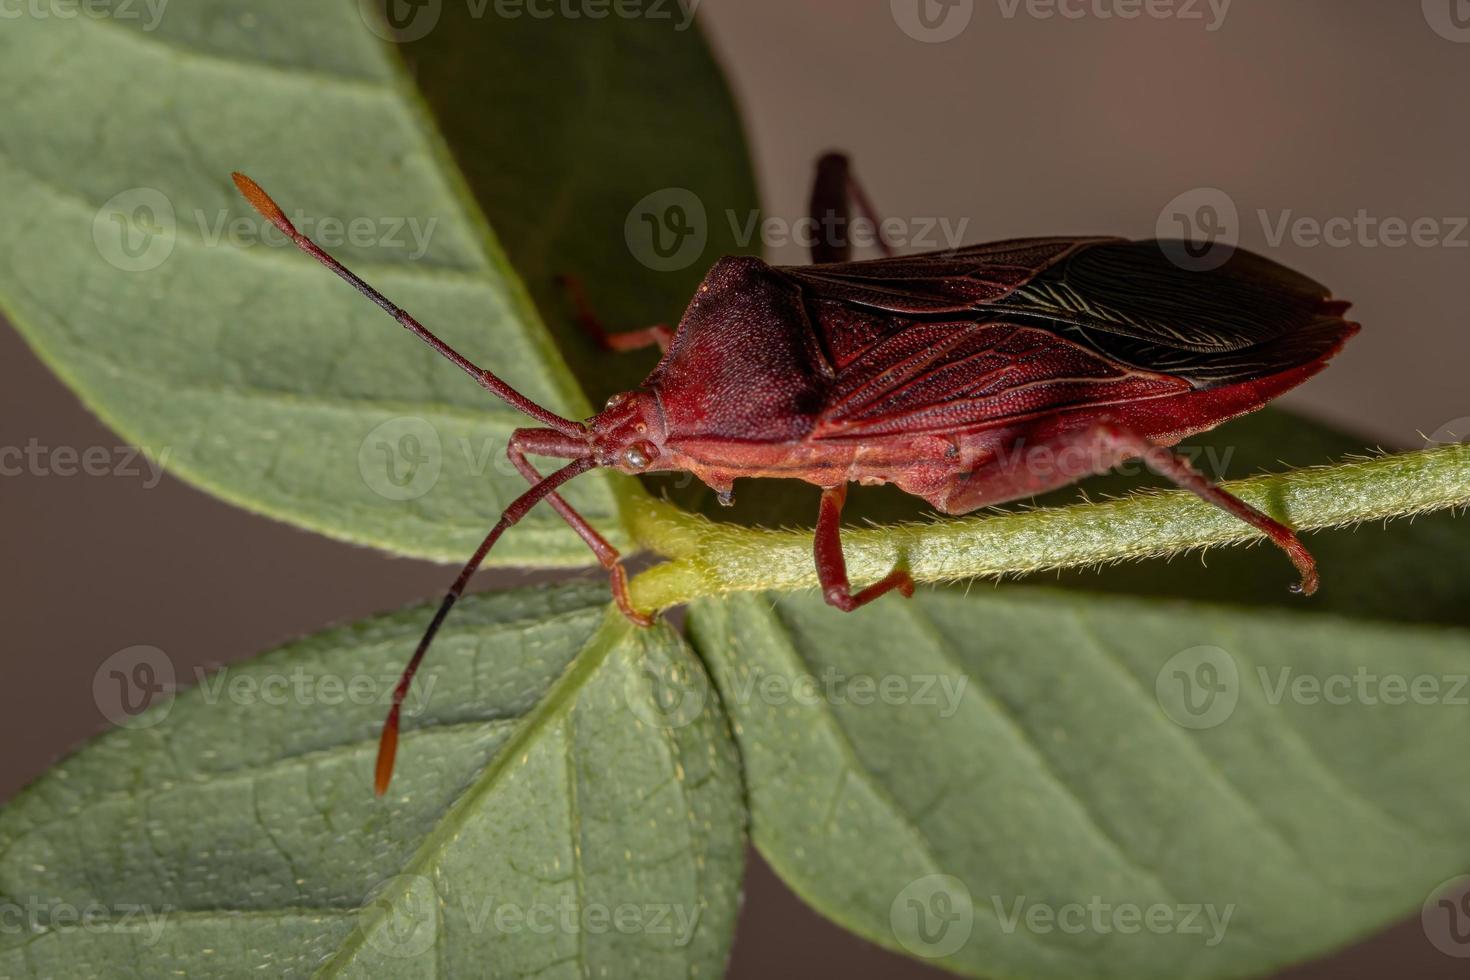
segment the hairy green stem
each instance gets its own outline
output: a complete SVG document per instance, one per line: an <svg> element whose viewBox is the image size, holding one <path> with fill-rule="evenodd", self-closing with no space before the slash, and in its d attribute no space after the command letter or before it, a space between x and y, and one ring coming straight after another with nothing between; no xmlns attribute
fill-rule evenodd
<svg viewBox="0 0 1470 980"><path fill-rule="evenodd" d="M1202 547L1249 542L1263 537L1254 529L1186 492L1142 493L1124 499L999 515L937 520L930 523L844 530L843 541L850 575L855 586L878 579L900 563L921 583L1028 573L1118 560L1163 557ZM632 532L642 546L672 559L637 576L631 583L633 603L641 609L662 609L703 596L745 591L806 589L817 586L810 532L762 530L719 524L646 497L630 502ZM1322 529L1470 505L1470 445L1455 445L1330 466L1312 467L1225 484L1226 489L1298 530Z"/></svg>

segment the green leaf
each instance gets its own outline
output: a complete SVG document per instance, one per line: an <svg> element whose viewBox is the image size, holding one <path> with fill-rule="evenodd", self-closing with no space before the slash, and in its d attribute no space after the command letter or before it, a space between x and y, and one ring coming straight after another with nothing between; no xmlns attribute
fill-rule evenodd
<svg viewBox="0 0 1470 980"><path fill-rule="evenodd" d="M407 729L389 796L377 800L370 786L376 739L389 690L429 616L426 607L321 634L207 678L63 762L0 813L0 901L8 908L37 909L25 929L0 932L0 974L8 977L511 976L719 976L728 952L743 858L743 811L735 750L699 664L670 629L636 630L606 608L603 588L572 587L474 597L455 610L410 698ZM114 665L124 679L166 679L165 655L143 650ZM99 677L99 703L120 703L111 674ZM85 927L69 916L90 908L94 917Z"/></svg>
<svg viewBox="0 0 1470 980"><path fill-rule="evenodd" d="M390 46L373 33L356 1L203 0L170 7L155 24L133 3L133 16L14 18L0 34L0 76L12 98L0 139L1 306L42 357L105 421L187 479L233 503L343 539L443 561L464 559L525 482L503 459L509 431L530 422L497 401L330 274L296 253L240 200L228 177L237 168L257 178L301 225L451 344L556 411L579 418L591 411L489 225L505 220L520 268L549 268L554 259L528 233L528 215L540 208L554 246L580 233L610 257L580 269L585 251L570 254L595 296L626 295L644 286L635 257L583 218L625 213L648 189L639 170L678 174L715 204L748 193L745 153L723 83L697 33L652 23L485 18L463 28L445 21L425 41L516 103L486 111L487 91L464 85L456 97L433 89L433 107L454 137L497 127L496 138L450 147ZM549 509L538 508L490 556L497 564L586 565L590 553ZM572 503L625 548L614 491L636 493L634 481L590 473L566 491ZM567 65L595 62L605 129L560 111L569 98ZM653 128L691 131L686 157L665 159ZM465 183L453 153L476 162L475 178L510 175L487 190ZM516 45L527 30L556 44L554 61ZM645 86L653 65L667 65L663 86ZM709 158L727 159L705 183L700 171ZM616 128L630 118L657 118L639 130ZM689 286L669 278L662 300ZM604 177L577 182L572 165ZM488 223L475 198L493 209Z"/></svg>
<svg viewBox="0 0 1470 980"><path fill-rule="evenodd" d="M1217 977L1259 975L1347 943L1417 910L1440 884L1470 863L1463 816L1470 807L1469 631L1388 626L1330 616L1084 596L1073 592L978 586L972 594L922 590L913 601L887 599L847 616L810 597L736 596L693 606L689 626L733 720L744 763L754 842L788 883L823 914L878 943L971 975L1005 977Z"/></svg>
<svg viewBox="0 0 1470 980"><path fill-rule="evenodd" d="M720 71L683 4L671 2L640 7L641 16L563 16L563 7L547 5L540 16L477 17L475 3L446 3L437 14L434 29L403 47L417 87L433 111L460 166L517 270L537 301L573 371L596 404L641 382L658 358L657 350L612 355L597 348L577 324L559 276L570 273L584 281L590 302L610 331L678 321L706 272L720 256L759 248L759 237L742 235L758 204L754 180L738 114ZM647 221L659 226L667 260L656 252ZM683 234L668 230L679 215Z"/></svg>

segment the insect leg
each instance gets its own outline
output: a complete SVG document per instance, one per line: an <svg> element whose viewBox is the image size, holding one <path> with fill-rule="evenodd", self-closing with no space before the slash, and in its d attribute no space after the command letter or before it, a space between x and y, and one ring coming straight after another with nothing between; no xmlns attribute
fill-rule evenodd
<svg viewBox="0 0 1470 980"><path fill-rule="evenodd" d="M823 155L817 163L815 179L809 203L809 215L816 231L811 248L812 261L817 264L849 261L852 253L849 201L856 204L859 211L873 226L877 246L885 256L891 256L894 250L883 234L882 225L870 200L854 176L848 158L842 153L830 152Z"/></svg>
<svg viewBox="0 0 1470 980"><path fill-rule="evenodd" d="M546 500L590 548L600 563L609 573L612 593L621 612L631 621L640 626L652 626L653 618L634 609L628 596L626 572L620 561L620 553L603 538L592 525L558 494L552 492ZM544 478L526 458L525 452L538 452L539 430L522 429L514 431L508 445L507 455L520 473L532 484L539 484Z"/></svg>
<svg viewBox="0 0 1470 980"><path fill-rule="evenodd" d="M595 466L596 462L590 455L573 461L538 483L510 504L451 585L408 663L394 691L390 710L381 735L375 771L375 791L380 796L385 793L391 780L397 745L402 704L423 658L449 612L461 596L468 583L500 536L560 485Z"/></svg>
<svg viewBox="0 0 1470 980"><path fill-rule="evenodd" d="M1256 508L1220 488L1201 474L1183 457L1168 448L1153 445L1135 432L1114 424L1104 424L1099 427L1101 437L1123 450L1127 455L1141 457L1153 471L1261 531L1290 558L1301 576L1300 582L1292 587L1293 591L1307 595L1313 594L1318 588L1319 578L1313 557L1293 530Z"/></svg>
<svg viewBox="0 0 1470 980"><path fill-rule="evenodd" d="M629 331L609 332L589 302L581 281L574 276L562 275L557 279L568 293L576 310L579 324L587 335L604 350L618 352L633 351L656 345L663 351L667 350L675 332L666 324L659 323L649 327Z"/></svg>
<svg viewBox="0 0 1470 980"><path fill-rule="evenodd" d="M840 517L847 493L847 485L823 489L815 535L814 549L817 570L825 601L844 611L851 611L896 588L906 597L912 597L914 584L908 572L900 569L892 572L882 580L861 590L855 595L851 593L840 537Z"/></svg>

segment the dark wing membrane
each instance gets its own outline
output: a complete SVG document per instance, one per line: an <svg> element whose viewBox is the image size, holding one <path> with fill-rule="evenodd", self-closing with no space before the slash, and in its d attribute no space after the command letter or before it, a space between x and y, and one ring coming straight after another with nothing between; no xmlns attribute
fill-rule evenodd
<svg viewBox="0 0 1470 980"><path fill-rule="evenodd" d="M1114 404L1262 378L1329 357L1357 327L1341 318L1347 304L1333 301L1321 285L1260 257L1238 250L1219 268L1195 272L1172 260L1174 243L1059 239L1011 242L927 256L782 270L802 283L810 313L835 372L830 396L813 433L814 438L843 438L996 425L1042 413ZM915 273L915 290L905 299L907 271Z"/></svg>
<svg viewBox="0 0 1470 980"><path fill-rule="evenodd" d="M1117 240L1090 238L1013 239L954 250L873 260L780 268L781 272L795 279L811 297L852 303L878 310L919 315L963 312L999 300L1068 255L1088 245Z"/></svg>
<svg viewBox="0 0 1470 980"><path fill-rule="evenodd" d="M1180 242L1142 241L1099 244L1068 256L991 306L994 315L1047 324L1061 335L1138 368L1177 376L1202 389L1263 377L1327 356L1357 328L1342 317L1349 304L1333 301L1328 290L1311 279L1245 250L1235 250L1224 263L1213 269L1190 269L1190 245Z"/></svg>

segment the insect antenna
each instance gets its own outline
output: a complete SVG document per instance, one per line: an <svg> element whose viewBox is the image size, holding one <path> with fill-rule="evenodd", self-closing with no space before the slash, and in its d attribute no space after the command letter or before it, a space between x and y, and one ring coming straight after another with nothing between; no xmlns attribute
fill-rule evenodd
<svg viewBox="0 0 1470 980"><path fill-rule="evenodd" d="M380 796L385 793L391 780L399 735L401 708L418 668L447 615L461 595L470 580L500 536L523 517L537 502L550 495L562 484L597 465L590 455L574 461L543 479L511 503L459 574L444 597L394 690L391 707L381 735L375 771L375 793Z"/></svg>
<svg viewBox="0 0 1470 980"><path fill-rule="evenodd" d="M296 228L277 204L259 185L246 175L235 171L232 178L240 192L257 211L291 239L296 246L335 273L446 358L470 375L483 387L528 416L565 435L580 436L587 432L583 425L555 414L537 404L491 372L474 364L432 333L415 319L327 253Z"/></svg>

